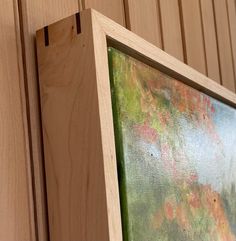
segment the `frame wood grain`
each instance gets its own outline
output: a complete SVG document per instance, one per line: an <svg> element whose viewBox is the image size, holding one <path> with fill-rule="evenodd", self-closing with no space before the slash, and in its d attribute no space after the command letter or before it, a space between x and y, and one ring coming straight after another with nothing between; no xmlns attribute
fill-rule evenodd
<svg viewBox="0 0 236 241"><path fill-rule="evenodd" d="M49 229L51 241L63 241L67 240L80 241L122 241L121 221L114 136L108 63L107 46L111 45L129 54L183 82L195 88L232 106L236 107L236 95L207 77L188 66L104 16L92 9L88 9L38 31L37 36L37 45L41 103L46 173L47 195L49 215Z"/></svg>

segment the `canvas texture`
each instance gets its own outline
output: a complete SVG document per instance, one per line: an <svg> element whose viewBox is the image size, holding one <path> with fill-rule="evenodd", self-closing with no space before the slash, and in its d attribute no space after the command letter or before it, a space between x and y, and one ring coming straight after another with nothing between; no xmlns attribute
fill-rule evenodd
<svg viewBox="0 0 236 241"><path fill-rule="evenodd" d="M124 241L236 241L236 110L229 106L129 56L113 48L109 48L108 51L112 98L118 169Z"/></svg>

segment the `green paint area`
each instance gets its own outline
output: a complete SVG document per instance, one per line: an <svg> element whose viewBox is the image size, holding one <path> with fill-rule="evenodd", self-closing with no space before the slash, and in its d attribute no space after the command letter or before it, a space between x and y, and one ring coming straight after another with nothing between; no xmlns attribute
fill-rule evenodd
<svg viewBox="0 0 236 241"><path fill-rule="evenodd" d="M124 241L131 241L236 241L236 192L235 188L236 176L236 110L184 84L178 80L174 79L155 69L113 48L109 48L108 50L116 144L121 203Z"/></svg>

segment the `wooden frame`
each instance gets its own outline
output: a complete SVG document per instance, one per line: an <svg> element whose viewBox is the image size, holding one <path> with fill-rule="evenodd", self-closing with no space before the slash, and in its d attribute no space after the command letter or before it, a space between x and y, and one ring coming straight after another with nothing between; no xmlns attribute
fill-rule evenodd
<svg viewBox="0 0 236 241"><path fill-rule="evenodd" d="M115 148L111 99L109 77L107 46L111 45L176 78L236 108L236 95L205 76L179 61L96 11L89 9L37 31L37 45L43 130L45 158L49 227L51 241L69 240L94 241L122 241L122 233Z"/></svg>

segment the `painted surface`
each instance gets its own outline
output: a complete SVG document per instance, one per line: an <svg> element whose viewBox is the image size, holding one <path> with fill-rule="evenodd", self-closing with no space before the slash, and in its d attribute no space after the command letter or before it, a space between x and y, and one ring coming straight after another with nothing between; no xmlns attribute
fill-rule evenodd
<svg viewBox="0 0 236 241"><path fill-rule="evenodd" d="M109 58L112 94L120 188L124 241L236 241L236 110L138 61L112 48L108 48Z"/></svg>

